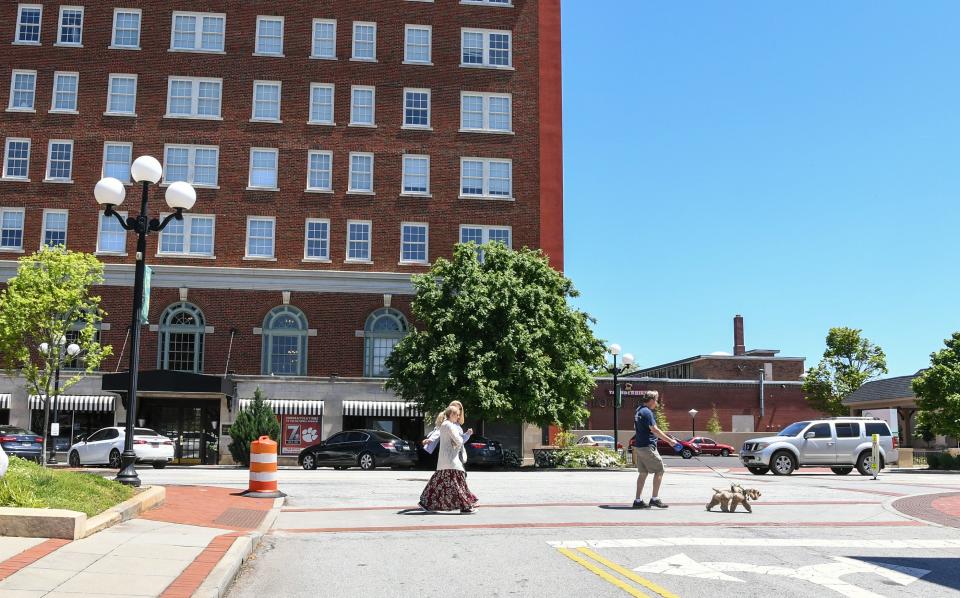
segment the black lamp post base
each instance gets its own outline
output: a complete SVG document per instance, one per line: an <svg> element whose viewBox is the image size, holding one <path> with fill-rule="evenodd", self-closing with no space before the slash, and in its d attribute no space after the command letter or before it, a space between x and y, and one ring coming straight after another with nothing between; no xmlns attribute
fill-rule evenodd
<svg viewBox="0 0 960 598"><path fill-rule="evenodd" d="M47 464L51 465L55 465L58 464L56 457L51 455L47 460Z"/></svg>
<svg viewBox="0 0 960 598"><path fill-rule="evenodd" d="M122 466L115 480L125 485L136 487L140 487L141 481L135 468L136 456L124 453L121 457Z"/></svg>

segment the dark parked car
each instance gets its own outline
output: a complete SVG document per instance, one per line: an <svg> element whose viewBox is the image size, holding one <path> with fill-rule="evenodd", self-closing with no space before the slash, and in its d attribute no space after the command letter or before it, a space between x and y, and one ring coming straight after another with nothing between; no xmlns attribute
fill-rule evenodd
<svg viewBox="0 0 960 598"><path fill-rule="evenodd" d="M464 445L467 453L467 467L478 466L502 466L505 457L500 441L491 440L478 434L473 434ZM436 469L439 451L435 450L433 454L427 453L421 442L417 444L418 464L420 468Z"/></svg>
<svg viewBox="0 0 960 598"><path fill-rule="evenodd" d="M679 440L683 448L679 455L685 459L689 459L693 457L701 454L699 447L691 442ZM673 446L660 439L657 439L657 447L659 455L678 455ZM629 440L629 450L632 451L635 444L635 435Z"/></svg>
<svg viewBox="0 0 960 598"><path fill-rule="evenodd" d="M6 454L38 462L42 461L42 437L28 430L12 426L0 426L0 444Z"/></svg>
<svg viewBox="0 0 960 598"><path fill-rule="evenodd" d="M692 437L686 441L698 446L702 454L727 457L735 452L733 446L720 443L706 437Z"/></svg>
<svg viewBox="0 0 960 598"><path fill-rule="evenodd" d="M379 466L404 467L413 467L417 461L417 452L412 443L401 439L387 432L376 430L350 430L337 433L318 444L304 449L298 456L298 464L309 471L318 467L333 467L337 469L347 469L351 467L359 467L364 470L371 470Z"/></svg>

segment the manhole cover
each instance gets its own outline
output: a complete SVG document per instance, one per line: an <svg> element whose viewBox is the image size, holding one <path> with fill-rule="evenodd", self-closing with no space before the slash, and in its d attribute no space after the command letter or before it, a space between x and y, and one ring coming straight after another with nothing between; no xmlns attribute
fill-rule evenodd
<svg viewBox="0 0 960 598"><path fill-rule="evenodd" d="M266 511L254 509L230 508L223 512L214 522L216 524L231 527L253 529L257 528L265 517Z"/></svg>

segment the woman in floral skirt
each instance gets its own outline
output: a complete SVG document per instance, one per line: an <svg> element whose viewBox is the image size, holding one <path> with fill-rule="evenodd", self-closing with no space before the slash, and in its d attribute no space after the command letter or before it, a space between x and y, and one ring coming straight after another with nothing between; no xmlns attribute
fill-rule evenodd
<svg viewBox="0 0 960 598"><path fill-rule="evenodd" d="M468 489L461 453L464 449L461 424L463 415L461 408L451 405L444 412L445 420L440 427L439 451L437 469L422 492L419 505L426 511L449 511L459 509L461 513L472 513L476 511L477 497Z"/></svg>

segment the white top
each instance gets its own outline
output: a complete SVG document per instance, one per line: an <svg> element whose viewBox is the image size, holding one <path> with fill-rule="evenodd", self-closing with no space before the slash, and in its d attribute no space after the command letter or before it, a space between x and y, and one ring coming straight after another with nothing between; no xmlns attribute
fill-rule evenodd
<svg viewBox="0 0 960 598"><path fill-rule="evenodd" d="M461 430L459 426L449 421L445 421L440 428L439 451L437 466L437 470L455 469L454 470L464 471L463 463L460 457L464 442Z"/></svg>
<svg viewBox="0 0 960 598"><path fill-rule="evenodd" d="M440 427L435 427L427 437L428 443L425 447L425 449L428 453L433 454L439 442L440 436ZM458 424L455 424L462 436L463 442L466 443L472 435L462 431L462 427Z"/></svg>

